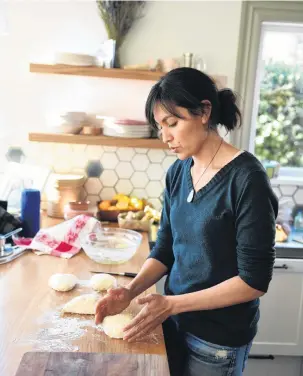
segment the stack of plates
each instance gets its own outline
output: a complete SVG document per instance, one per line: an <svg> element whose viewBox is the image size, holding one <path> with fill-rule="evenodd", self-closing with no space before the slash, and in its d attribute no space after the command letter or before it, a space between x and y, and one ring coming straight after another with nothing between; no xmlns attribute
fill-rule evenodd
<svg viewBox="0 0 303 376"><path fill-rule="evenodd" d="M55 64L73 65L78 66L90 66L95 65L95 57L90 55L62 52L59 52L55 53Z"/></svg>
<svg viewBox="0 0 303 376"><path fill-rule="evenodd" d="M144 122L135 120L127 119L109 119L104 121L103 130L103 134L106 136L118 137L127 138L151 138L151 129L150 125Z"/></svg>

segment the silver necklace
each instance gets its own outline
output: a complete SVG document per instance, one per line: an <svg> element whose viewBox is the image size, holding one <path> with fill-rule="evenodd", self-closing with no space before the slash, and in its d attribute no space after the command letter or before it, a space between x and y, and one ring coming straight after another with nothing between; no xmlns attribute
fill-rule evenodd
<svg viewBox="0 0 303 376"><path fill-rule="evenodd" d="M223 138L221 138L221 141L219 146L216 152L207 166L201 175L198 180L194 185L187 198L187 202L189 203L193 201L195 193L195 188L208 168L211 164L219 151L220 148L223 142Z"/></svg>

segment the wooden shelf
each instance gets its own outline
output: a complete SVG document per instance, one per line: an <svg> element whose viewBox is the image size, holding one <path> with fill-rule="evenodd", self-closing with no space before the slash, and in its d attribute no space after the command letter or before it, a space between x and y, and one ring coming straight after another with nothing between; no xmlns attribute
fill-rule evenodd
<svg viewBox="0 0 303 376"><path fill-rule="evenodd" d="M107 69L95 66L86 66L58 65L51 65L30 63L30 72L34 73L51 74L75 75L80 76L100 77L109 78L125 79L144 80L151 80L155 81L159 80L163 73L159 72L134 70L120 69L112 68L114 69Z"/></svg>
<svg viewBox="0 0 303 376"><path fill-rule="evenodd" d="M149 138L145 139L125 138L103 136L103 135L94 136L84 135L61 134L45 133L29 133L29 141L58 143L75 144L100 145L105 146L128 147L140 148L159 149L168 149L168 146L158 139Z"/></svg>
<svg viewBox="0 0 303 376"><path fill-rule="evenodd" d="M148 80L157 81L166 73L160 72L147 71L139 70L117 69L118 68L107 69L95 66L83 66L61 65L57 64L53 65L30 63L30 72L34 73L47 74L56 74L69 75L84 76L97 77L112 78L121 79L144 80ZM215 80L219 87L224 87L227 83L227 77L218 75L210 75Z"/></svg>

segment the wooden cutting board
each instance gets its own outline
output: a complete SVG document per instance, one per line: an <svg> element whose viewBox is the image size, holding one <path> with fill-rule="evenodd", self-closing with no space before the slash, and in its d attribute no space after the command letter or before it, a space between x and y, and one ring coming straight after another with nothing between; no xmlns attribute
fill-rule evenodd
<svg viewBox="0 0 303 376"><path fill-rule="evenodd" d="M29 352L24 354L15 376L108 376L169 376L167 361L166 357L160 355L130 354L85 353L69 352Z"/></svg>

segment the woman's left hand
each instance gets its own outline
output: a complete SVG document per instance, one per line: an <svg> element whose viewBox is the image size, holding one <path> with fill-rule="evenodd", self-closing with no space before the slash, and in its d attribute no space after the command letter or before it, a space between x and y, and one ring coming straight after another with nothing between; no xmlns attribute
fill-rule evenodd
<svg viewBox="0 0 303 376"><path fill-rule="evenodd" d="M132 321L124 329L125 334L123 339L131 342L144 337L154 330L157 326L163 323L172 313L172 304L171 297L164 296L157 294L150 294L145 297L140 298L136 301L140 304L145 304L145 305Z"/></svg>

